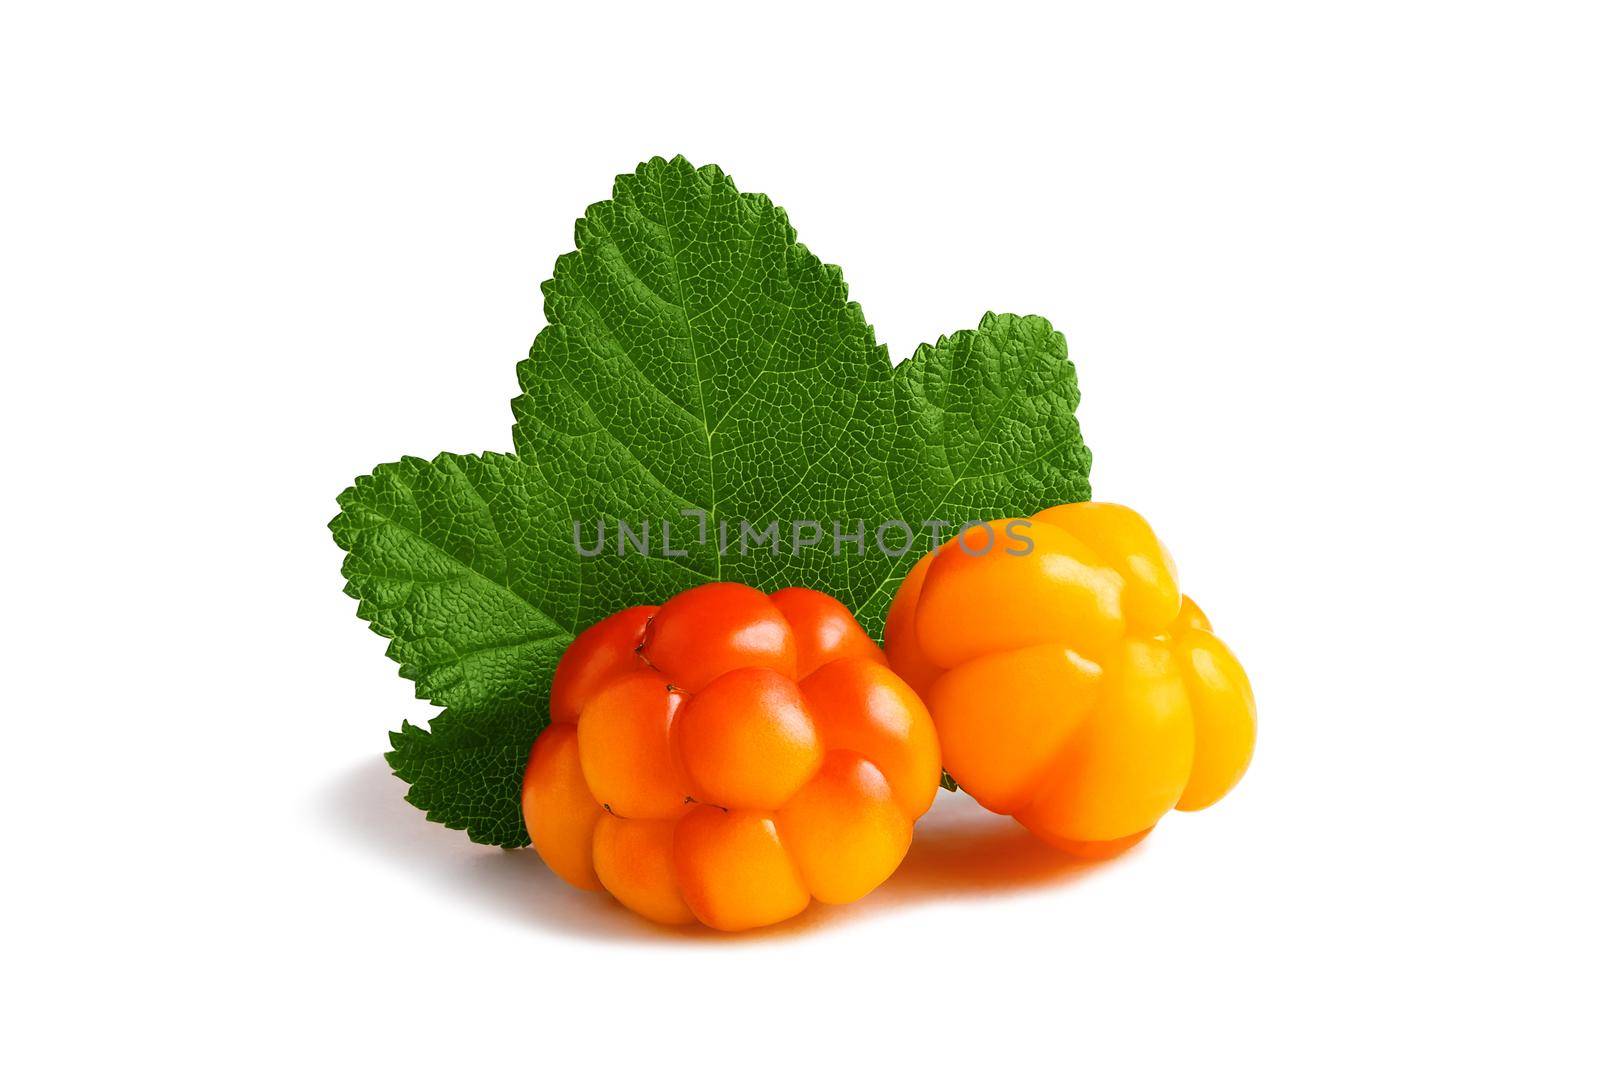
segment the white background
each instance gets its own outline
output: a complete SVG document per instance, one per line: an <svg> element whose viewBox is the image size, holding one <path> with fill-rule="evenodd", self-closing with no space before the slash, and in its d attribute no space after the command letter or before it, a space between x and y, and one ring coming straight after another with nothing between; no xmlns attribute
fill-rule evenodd
<svg viewBox="0 0 1600 1067"><path fill-rule="evenodd" d="M96 1060L432 1062L1045 1062L1596 1061L1597 640L1595 361L1600 356L1596 24L1581 4L1095 5L1096 11L967 4L885 12L863 4L569 6L570 15L475 5L8 5L0 27L5 609L3 1046L11 1063ZM426 714L341 591L340 555L323 527L350 478L398 455L508 448L514 366L543 322L537 292L580 212L641 158L681 152L786 205L802 239L845 275L895 357L992 309L1045 314L1066 334L1081 377L1096 496L1140 507L1174 549L1186 582L1252 673L1260 702L1261 744L1247 780L1216 809L1171 819L1123 861L1076 869L961 796L941 797L898 876L868 900L744 938L665 933L555 881L532 852L501 854L423 820L381 762L389 727Z"/></svg>

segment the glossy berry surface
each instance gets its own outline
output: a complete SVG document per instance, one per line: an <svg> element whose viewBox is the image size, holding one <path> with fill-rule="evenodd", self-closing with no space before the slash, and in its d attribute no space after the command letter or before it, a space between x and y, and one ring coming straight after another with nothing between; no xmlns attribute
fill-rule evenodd
<svg viewBox="0 0 1600 1067"><path fill-rule="evenodd" d="M1012 816L1055 847L1090 859L1113 855L1140 841L1169 810L1197 810L1215 803L1239 781L1251 760L1256 736L1255 701L1245 672L1193 601L1181 594L1170 555L1140 514L1114 503L1086 502L1052 507L1026 520L1001 520L971 530L920 561L905 579L890 609L885 634L890 663L925 699L938 730L945 766L959 785L988 809Z"/></svg>
<svg viewBox="0 0 1600 1067"><path fill-rule="evenodd" d="M917 692L887 667L885 656L840 602L816 591L791 587L768 595L740 584L716 583L684 591L660 606L631 607L580 633L557 666L551 694L551 723L532 747L521 802L533 845L558 876L581 889L604 889L631 910L661 923L700 922L720 930L741 930L782 921L804 910L812 899L839 904L862 897L895 871L910 844L912 823L930 806L941 776L939 746L931 718Z"/></svg>

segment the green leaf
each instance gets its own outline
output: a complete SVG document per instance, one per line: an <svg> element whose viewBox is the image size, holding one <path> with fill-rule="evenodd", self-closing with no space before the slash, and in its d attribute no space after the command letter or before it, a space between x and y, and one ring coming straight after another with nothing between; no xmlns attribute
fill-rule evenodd
<svg viewBox="0 0 1600 1067"><path fill-rule="evenodd" d="M741 194L717 167L695 168L682 159L654 159L618 179L611 200L592 206L576 227L576 251L561 257L544 289L547 325L518 369L514 455L443 456L383 466L342 494L333 534L347 554L347 588L421 697L448 708L426 731L407 722L393 737L391 765L412 787L407 799L476 840L511 846L527 842L518 813L518 783L529 745L546 721L550 673L572 634L626 605L657 602L706 580L735 580L770 590L795 584L824 589L849 604L876 637L899 578L922 552L954 531L924 526L1023 514L1088 495L1089 455L1073 415L1080 395L1063 338L1042 318L991 314L892 367L835 267L823 263L796 241L785 213L760 194ZM651 552L617 551L617 520L649 531ZM740 530L766 531L775 520L783 543L740 552ZM576 522L587 550L603 525L608 539L601 554L585 559L573 544ZM834 541L835 522L842 534L865 530L865 546ZM795 550L796 525L823 543ZM674 558L661 551L663 522L669 525ZM905 546L898 520L917 537L910 552Z"/></svg>
<svg viewBox="0 0 1600 1067"><path fill-rule="evenodd" d="M530 745L547 720L549 678L574 629L569 604L577 601L577 576L570 543L546 517L554 495L533 467L510 455L460 456L445 454L430 463L412 457L380 467L339 496L341 512L330 524L337 544L345 550L346 591L359 601L358 614L391 641L388 651L425 700L452 709L434 719L432 733L408 723L392 735L391 767L412 786L407 798L435 819L487 843L514 845L527 843L514 797Z"/></svg>

